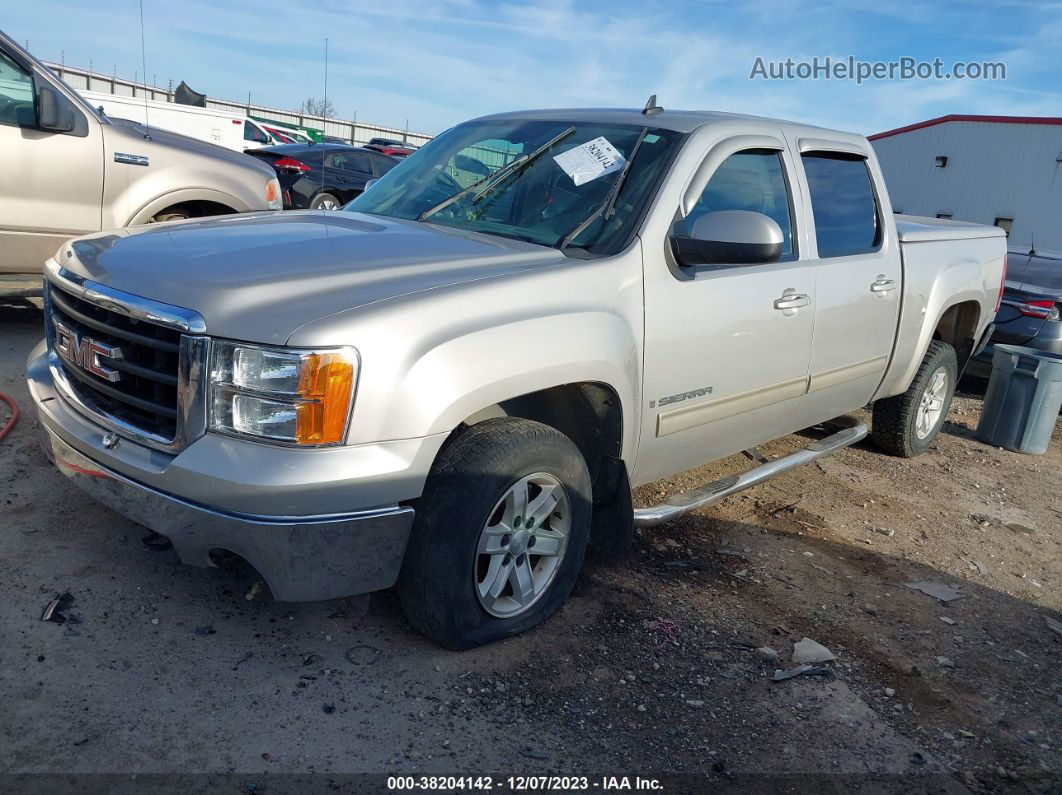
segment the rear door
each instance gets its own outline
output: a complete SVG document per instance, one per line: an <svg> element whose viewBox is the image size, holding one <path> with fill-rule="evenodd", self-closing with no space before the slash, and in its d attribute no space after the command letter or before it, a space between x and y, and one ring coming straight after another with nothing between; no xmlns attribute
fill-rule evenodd
<svg viewBox="0 0 1062 795"><path fill-rule="evenodd" d="M727 210L747 210L766 214L777 222L785 239L780 261L751 265L726 264L685 267L676 264L669 249L655 254L645 250L645 333L642 435L634 481L645 483L783 435L793 430L793 417L805 393L815 316L814 265L799 248L796 222L799 198L790 188L795 179L794 164L779 136L744 136L719 142L706 153L703 167L718 164L686 218L675 223L689 225L702 213Z"/></svg>
<svg viewBox="0 0 1062 795"><path fill-rule="evenodd" d="M875 392L888 364L896 334L902 290L901 258L893 224L885 222L892 214L875 186L882 184L875 165L853 143L803 140L798 142L801 167L800 183L810 209L812 255L817 303L808 392L797 414L797 427L806 427L864 406Z"/></svg>
<svg viewBox="0 0 1062 795"><path fill-rule="evenodd" d="M5 157L0 173L0 273L40 273L44 262L67 238L100 230L103 187L103 136L100 122L64 95L55 83L36 73L20 54L0 49L0 150ZM63 114L73 113L73 128L67 132L46 131L38 128L35 95L41 82L57 91Z"/></svg>
<svg viewBox="0 0 1062 795"><path fill-rule="evenodd" d="M374 177L371 156L365 152L353 151L343 151L328 154L325 158L326 181L332 185L341 193L341 197L344 201L354 198L363 190L366 182Z"/></svg>

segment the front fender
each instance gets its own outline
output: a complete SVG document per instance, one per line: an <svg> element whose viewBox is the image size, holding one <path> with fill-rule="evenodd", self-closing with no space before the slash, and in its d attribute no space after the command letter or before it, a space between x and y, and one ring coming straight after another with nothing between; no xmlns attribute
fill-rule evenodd
<svg viewBox="0 0 1062 795"><path fill-rule="evenodd" d="M631 462L638 434L634 424L637 420L639 353L632 330L619 316L602 311L573 313L522 320L448 339L424 352L400 380L384 438L401 438L416 428L418 436L450 431L470 417L502 401L544 389L576 382L598 382L611 388L620 398L623 420L623 458Z"/></svg>
<svg viewBox="0 0 1062 795"><path fill-rule="evenodd" d="M207 201L226 206L237 212L247 212L261 207L252 207L245 201L229 193L205 187L195 187L164 192L144 201L122 226L133 226L148 223L153 216L161 211L178 204L194 201Z"/></svg>

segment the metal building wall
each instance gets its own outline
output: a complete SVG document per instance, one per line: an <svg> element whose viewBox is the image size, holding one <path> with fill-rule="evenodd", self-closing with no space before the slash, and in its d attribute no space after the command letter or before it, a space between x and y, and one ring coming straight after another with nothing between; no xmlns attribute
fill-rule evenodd
<svg viewBox="0 0 1062 795"><path fill-rule="evenodd" d="M885 137L872 141L885 176L893 207L907 214L933 216L944 211L955 219L991 224L999 217L1012 218L1011 246L1034 246L1040 250L1062 252L1062 125L957 121L950 121ZM941 155L949 157L946 168L935 167L935 158Z"/></svg>

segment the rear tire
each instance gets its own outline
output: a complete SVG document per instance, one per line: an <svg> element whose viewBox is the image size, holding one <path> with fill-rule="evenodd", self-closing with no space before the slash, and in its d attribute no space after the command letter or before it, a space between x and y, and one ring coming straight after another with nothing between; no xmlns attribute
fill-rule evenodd
<svg viewBox="0 0 1062 795"><path fill-rule="evenodd" d="M326 192L322 192L313 197L310 205L310 209L317 210L337 210L341 208L342 204L339 198L333 194Z"/></svg>
<svg viewBox="0 0 1062 795"><path fill-rule="evenodd" d="M957 360L955 351L949 344L933 340L908 390L900 395L876 401L873 406L872 439L880 449L901 457L912 457L923 453L935 440L945 421L952 402L957 381Z"/></svg>
<svg viewBox="0 0 1062 795"><path fill-rule="evenodd" d="M402 604L410 624L437 643L450 649L467 649L523 632L547 620L567 600L581 568L589 535L591 512L591 485L586 463L572 440L552 427L523 419L499 418L482 422L459 433L439 454L417 506L417 513L398 586Z"/></svg>

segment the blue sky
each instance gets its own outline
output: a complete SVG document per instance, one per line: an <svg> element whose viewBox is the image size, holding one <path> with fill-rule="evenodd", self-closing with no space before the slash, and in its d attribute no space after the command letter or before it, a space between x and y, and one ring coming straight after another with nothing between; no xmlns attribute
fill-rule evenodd
<svg viewBox="0 0 1062 795"><path fill-rule="evenodd" d="M664 107L700 108L774 116L871 133L948 113L1062 115L1062 0L966 0L962 2L873 0L653 0L492 2L488 0L382 0L375 2L272 0L144 0L148 74L157 73L160 85L183 80L207 95L258 102L279 107L296 107L306 96L323 94L323 38L330 38L329 96L341 117L368 121L432 134L475 115L527 107L640 106L654 92ZM85 68L92 57L96 70L131 77L141 70L137 0L38 0L6 5L2 21L5 31L42 57ZM777 61L850 56L870 61L910 56L924 60L1005 62L1006 81L943 80L870 82L749 80L756 57Z"/></svg>

